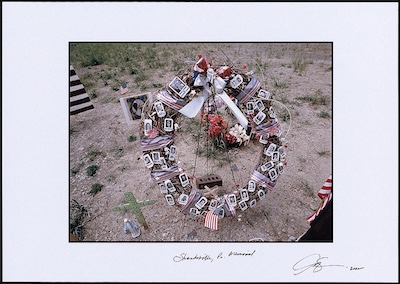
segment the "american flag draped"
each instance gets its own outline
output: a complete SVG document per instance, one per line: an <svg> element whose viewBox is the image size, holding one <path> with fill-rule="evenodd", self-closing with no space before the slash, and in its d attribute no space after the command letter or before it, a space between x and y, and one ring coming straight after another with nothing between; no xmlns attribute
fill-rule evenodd
<svg viewBox="0 0 400 284"><path fill-rule="evenodd" d="M321 188L318 193L318 195L322 200L320 204L314 213L310 216L307 219L308 222L312 222L324 208L327 204L332 198L332 175L330 175Z"/></svg>
<svg viewBox="0 0 400 284"><path fill-rule="evenodd" d="M204 223L205 227L209 228L213 230L217 230L218 228L218 215L213 214L213 211L211 210L207 212L205 216Z"/></svg>
<svg viewBox="0 0 400 284"><path fill-rule="evenodd" d="M94 108L94 107L84 87L74 69L72 65L70 65L70 115L74 115Z"/></svg>

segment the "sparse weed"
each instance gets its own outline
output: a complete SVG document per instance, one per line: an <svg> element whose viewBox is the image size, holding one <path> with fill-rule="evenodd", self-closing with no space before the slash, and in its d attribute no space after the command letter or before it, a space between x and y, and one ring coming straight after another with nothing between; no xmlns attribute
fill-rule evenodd
<svg viewBox="0 0 400 284"><path fill-rule="evenodd" d="M319 117L327 119L331 117L330 113L326 111L320 111L318 115Z"/></svg>
<svg viewBox="0 0 400 284"><path fill-rule="evenodd" d="M70 175L73 176L77 174L83 166L84 165L83 162L81 162L79 163L72 168L70 170Z"/></svg>
<svg viewBox="0 0 400 284"><path fill-rule="evenodd" d="M99 168L100 167L96 165L92 165L86 168L86 172L88 176L94 176L97 171Z"/></svg>
<svg viewBox="0 0 400 284"><path fill-rule="evenodd" d="M89 193L93 196L95 196L98 192L102 190L103 186L102 184L96 183L92 185L91 188L90 192Z"/></svg>
<svg viewBox="0 0 400 284"><path fill-rule="evenodd" d="M286 80L282 80L278 78L274 77L272 77L273 82L275 87L278 88L288 88L288 84Z"/></svg>
<svg viewBox="0 0 400 284"><path fill-rule="evenodd" d="M89 160L92 161L98 156L103 154L102 152L96 149L91 148L86 155Z"/></svg>
<svg viewBox="0 0 400 284"><path fill-rule="evenodd" d="M308 195L306 196L312 197L314 194L314 192L312 188L307 181L301 181L301 189Z"/></svg>
<svg viewBox="0 0 400 284"><path fill-rule="evenodd" d="M320 150L322 151L317 151L317 154L320 156L326 156L330 154L330 151L326 150Z"/></svg>
<svg viewBox="0 0 400 284"><path fill-rule="evenodd" d="M128 138L128 141L131 142L138 140L136 139L138 138L134 135L130 135Z"/></svg>
<svg viewBox="0 0 400 284"><path fill-rule="evenodd" d="M98 93L97 95L96 91L92 91L90 94L90 98L93 99L98 97Z"/></svg>
<svg viewBox="0 0 400 284"><path fill-rule="evenodd" d="M123 155L124 153L124 147L122 146L116 146L118 147L114 147L112 150L116 155L117 156L119 157Z"/></svg>
<svg viewBox="0 0 400 284"><path fill-rule="evenodd" d="M322 95L322 92L319 88L315 93L314 95L308 95L304 96L296 97L296 99L301 101L310 103L312 105L327 105L328 103L328 99L327 97Z"/></svg>
<svg viewBox="0 0 400 284"><path fill-rule="evenodd" d="M298 72L301 76L306 70L306 69L308 62L306 61L302 58L294 58L292 61L293 69L294 67L294 72Z"/></svg>
<svg viewBox="0 0 400 284"><path fill-rule="evenodd" d="M112 182L116 180L116 177L112 175L107 176L106 178L108 182Z"/></svg>

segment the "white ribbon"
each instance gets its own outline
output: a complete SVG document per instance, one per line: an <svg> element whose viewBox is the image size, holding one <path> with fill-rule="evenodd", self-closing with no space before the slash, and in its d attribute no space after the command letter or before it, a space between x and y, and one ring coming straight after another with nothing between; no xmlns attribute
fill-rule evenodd
<svg viewBox="0 0 400 284"><path fill-rule="evenodd" d="M248 121L244 114L240 110L224 90L226 83L221 77L215 76L214 72L211 68L207 70L207 77L199 77L202 75L198 75L195 81L195 86L196 84L199 86L203 85L204 88L201 94L194 98L187 104L183 108L179 110L180 113L190 118L194 117L198 114L211 92L210 88L208 84L209 83L213 84L217 96L221 98L231 111L243 128L247 129L248 125Z"/></svg>

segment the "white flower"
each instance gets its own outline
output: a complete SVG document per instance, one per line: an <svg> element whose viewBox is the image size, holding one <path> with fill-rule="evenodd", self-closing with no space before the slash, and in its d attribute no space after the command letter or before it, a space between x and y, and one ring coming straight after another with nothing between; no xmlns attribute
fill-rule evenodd
<svg viewBox="0 0 400 284"><path fill-rule="evenodd" d="M236 138L236 141L240 146L244 141L246 145L250 138L251 137L247 135L245 129L240 125L236 124L235 126L230 129L229 133Z"/></svg>

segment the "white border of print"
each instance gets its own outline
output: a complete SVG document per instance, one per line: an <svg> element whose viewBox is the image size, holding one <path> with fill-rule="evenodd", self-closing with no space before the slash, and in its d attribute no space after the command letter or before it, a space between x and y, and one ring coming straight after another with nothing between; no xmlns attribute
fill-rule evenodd
<svg viewBox="0 0 400 284"><path fill-rule="evenodd" d="M265 275L272 282L398 282L398 48L398 3L379 2L277 3L208 3L71 2L66 3L44 2L3 2L3 63L3 132L2 239L3 243L2 278L4 282L172 282L249 281L249 274L255 282L265 281ZM200 25L207 32L206 41L220 41L225 39L220 29L214 29L222 23L232 23L232 15L240 15L240 19L257 18L257 25L252 21L241 21L229 35L229 41L332 41L334 45L334 149L335 201L339 205L335 211L334 243L293 244L260 242L215 244L202 243L200 250L198 244L150 243L71 244L66 239L65 212L66 194L62 189L54 200L54 188L64 188L68 166L65 152L68 147L68 137L64 135L68 118L66 95L54 96L54 90L67 90L66 78L68 41L74 40L91 41L194 41L200 39L193 26ZM308 270L299 275L293 275L292 266L300 259L314 253L320 253L329 263L361 266L366 268L358 271L338 270L334 267L325 267L318 273ZM251 258L214 259L212 263L204 261L173 262L173 256L183 252L190 256L203 252L213 257L226 248L228 251L255 252ZM372 107L376 116L384 118L386 131L380 131L380 137L388 151L393 154L390 159L382 155L366 155L376 141L363 138L370 129L381 129L382 120L364 120ZM16 220L24 220L24 231L36 232L38 219L42 221L42 232L32 245L16 227ZM370 169L360 165L355 176L352 166L355 159L359 164L386 164L386 170L374 172L379 183L370 183ZM196 19L202 10L207 12L207 22L187 24L187 18ZM46 86L32 98L31 87L44 80ZM238 266L248 271L261 263L267 270L253 269L251 273L235 273ZM124 21L104 21L104 15L116 15ZM359 236L368 236L374 230L374 255L370 251L371 239ZM30 169L32 164L46 173L46 179ZM41 135L40 129L55 129L52 136ZM29 148L20 137L21 132L30 137ZM168 10L168 21L156 22L154 18L164 18ZM29 107L20 107L19 102L30 100ZM32 122L18 119L20 116L33 117ZM45 38L31 36L37 33L46 34ZM360 193L357 188L365 189L360 203ZM125 273L133 268L142 273ZM159 273L153 273L154 266L160 267ZM15 203L25 210L14 210ZM376 194L384 187L386 194ZM384 218L377 219L377 209ZM197 273L204 268L208 273ZM110 262L105 258L121 260ZM94 27L100 32L92 33ZM268 25L276 28L265 29ZM352 218L347 217L351 210ZM383 227L390 231L379 230Z"/></svg>

